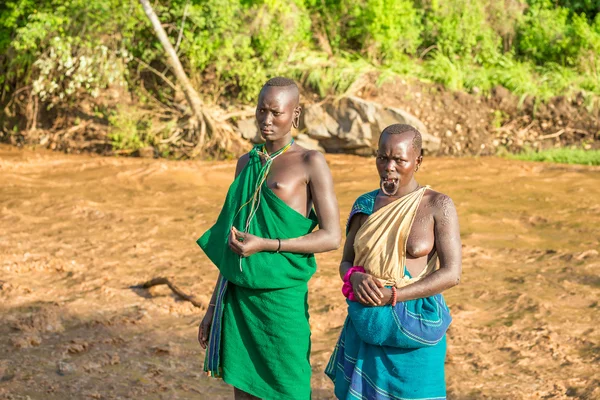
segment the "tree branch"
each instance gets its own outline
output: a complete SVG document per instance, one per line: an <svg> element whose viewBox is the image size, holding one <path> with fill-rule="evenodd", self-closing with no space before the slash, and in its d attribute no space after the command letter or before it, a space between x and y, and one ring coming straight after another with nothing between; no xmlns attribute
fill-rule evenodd
<svg viewBox="0 0 600 400"><path fill-rule="evenodd" d="M171 290L175 294L182 299L191 303L196 307L201 308L206 308L206 304L202 303L195 299L194 295L189 295L184 292L177 286L168 278L164 277L157 277L138 285L134 285L129 288L148 289L154 286L163 285L167 285Z"/></svg>

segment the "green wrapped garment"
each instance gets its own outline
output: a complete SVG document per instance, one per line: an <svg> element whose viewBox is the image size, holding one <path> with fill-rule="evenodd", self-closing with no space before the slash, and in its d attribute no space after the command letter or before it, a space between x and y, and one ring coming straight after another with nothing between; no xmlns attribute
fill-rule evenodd
<svg viewBox="0 0 600 400"><path fill-rule="evenodd" d="M222 210L215 225L208 230L197 242L211 260L219 269L224 279L219 283L217 304L205 364L205 370L223 378L225 382L255 396L265 399L309 399L311 371L309 362L310 346L310 335L307 299L307 282L316 270L314 254L260 252L243 259L229 249L227 242L231 226L244 230L252 204L244 205L251 200L264 169L256 147L250 153L249 162L230 187ZM249 225L248 232L259 237L287 239L303 236L311 232L318 224L313 211L308 219L288 206L263 183L256 212Z"/></svg>

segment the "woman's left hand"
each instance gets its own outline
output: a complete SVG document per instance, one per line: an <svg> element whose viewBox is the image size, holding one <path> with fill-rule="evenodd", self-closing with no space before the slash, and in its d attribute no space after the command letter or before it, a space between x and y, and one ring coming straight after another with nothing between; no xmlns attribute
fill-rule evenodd
<svg viewBox="0 0 600 400"><path fill-rule="evenodd" d="M376 306L385 305L381 301L383 294L381 290L383 288L383 284L378 280L374 279L371 275L359 272L355 272L350 275L350 280L355 298L362 304L366 306Z"/></svg>
<svg viewBox="0 0 600 400"><path fill-rule="evenodd" d="M247 233L238 231L235 227L232 227L228 240L228 244L231 250L242 257L248 257L251 255L264 250L264 242L263 238L258 237L254 235Z"/></svg>

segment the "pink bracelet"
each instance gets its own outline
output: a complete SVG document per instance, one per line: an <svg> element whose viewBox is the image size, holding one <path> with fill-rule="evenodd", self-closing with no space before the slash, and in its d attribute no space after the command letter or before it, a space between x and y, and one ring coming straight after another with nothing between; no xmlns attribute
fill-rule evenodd
<svg viewBox="0 0 600 400"><path fill-rule="evenodd" d="M352 266L346 273L343 278L344 283L342 287L342 291L343 295L351 301L356 301L353 291L352 285L350 281L350 277L354 272L358 272L365 273L364 267L358 266Z"/></svg>

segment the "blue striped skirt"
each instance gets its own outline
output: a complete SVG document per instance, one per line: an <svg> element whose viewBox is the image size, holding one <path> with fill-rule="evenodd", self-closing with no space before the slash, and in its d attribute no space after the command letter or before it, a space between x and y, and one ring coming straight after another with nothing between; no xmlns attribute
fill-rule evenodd
<svg viewBox="0 0 600 400"><path fill-rule="evenodd" d="M446 399L444 364L446 352L446 332L451 322L449 311L442 294L426 298L397 303L395 307L389 305L378 307L366 307L357 302L348 301L348 315L338 341L325 372L335 384L335 394L338 399L399 400L431 400Z"/></svg>

